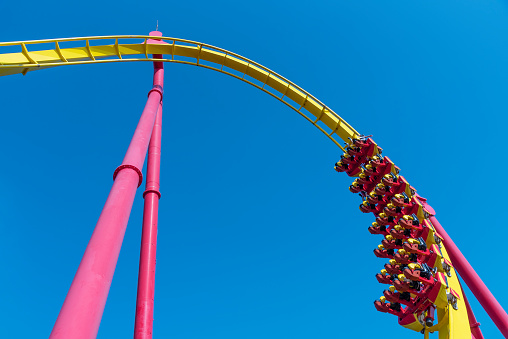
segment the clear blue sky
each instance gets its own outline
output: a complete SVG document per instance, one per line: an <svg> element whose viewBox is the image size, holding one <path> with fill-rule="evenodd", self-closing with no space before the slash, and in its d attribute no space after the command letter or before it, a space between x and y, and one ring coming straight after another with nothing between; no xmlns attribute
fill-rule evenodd
<svg viewBox="0 0 508 339"><path fill-rule="evenodd" d="M150 5L137 1L111 2L94 0L85 2L5 2L1 4L0 41L117 34L149 34L158 19L163 35L201 41L230 50L263 64L300 85L336 111L361 133L372 134L413 186L436 208L438 218L502 305L507 308L505 260L506 209L499 197L508 160L504 157L508 83L508 10L505 1L390 1L232 1L154 2ZM373 218L358 211L360 199L346 189L353 180L332 170L341 151L309 123L281 103L250 86L221 74L193 66L167 64L163 132L163 149L154 338L375 338L381 333L418 339L421 335L399 327L395 317L377 312L372 303L385 289L373 278L386 262L371 253L381 239L366 232ZM2 239L2 338L40 338L48 337L112 183L112 173L121 161L151 86L151 65L130 63L59 68L0 78L3 193L0 198ZM132 336L137 282L142 202L140 189L136 198L100 328L98 338L128 338ZM486 339L502 337L475 299L469 296Z"/></svg>

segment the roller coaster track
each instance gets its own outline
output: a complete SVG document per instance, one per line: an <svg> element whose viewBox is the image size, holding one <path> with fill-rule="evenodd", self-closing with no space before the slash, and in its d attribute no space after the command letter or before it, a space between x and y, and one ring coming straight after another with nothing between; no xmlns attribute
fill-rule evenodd
<svg viewBox="0 0 508 339"><path fill-rule="evenodd" d="M78 38L54 39L0 43L0 48L8 46L18 46L21 52L0 54L0 76L20 73L24 75L31 71L66 65L75 65L120 62L160 61L198 66L223 73L248 83L281 101L301 115L327 136L339 147L343 150L342 142L349 142L349 138L359 137L359 133L337 114L312 95L292 82L271 70L251 60L229 51L203 43L182 39L135 35L123 35L119 36L107 36ZM54 50L40 50L40 45L49 43L54 44ZM112 40L114 44L94 46L90 43ZM64 43L80 44L84 47L60 48ZM160 40L166 44L154 44L146 43L148 39ZM167 55L168 58L157 59L150 55ZM132 42L139 39L139 43L120 43L123 42Z"/></svg>
<svg viewBox="0 0 508 339"><path fill-rule="evenodd" d="M203 43L182 39L141 35L115 35L74 38L10 42L0 43L0 76L19 74L25 75L32 71L60 66L123 62L169 62L196 66L220 72L245 82L281 101L302 116L323 133L344 152L343 158L351 158L350 151L355 149L352 140L367 140L341 117L311 94L294 83L260 64L227 50ZM437 306L437 324L426 324L418 314L414 314L414 322L401 325L425 334L426 339L431 332L439 332L439 339L458 339L471 338L470 318L468 316L469 309L454 267L450 264L447 268L446 275L441 273L443 289L440 302L436 302ZM443 272L441 263L451 263L450 257L445 246L446 241L440 241L435 228L432 208L411 188L406 195L419 210L421 221L435 236L425 246L430 247L434 245L442 260L437 264ZM373 153L366 156L355 165L357 171L348 173L349 176L365 178L366 166L376 160L384 161L377 144ZM397 173L390 172L393 178L403 180ZM3 47L9 47L9 53L2 53ZM364 192L364 205L370 189ZM12 48L17 48L19 52L12 53ZM339 161L338 166L348 167ZM393 240L386 234L385 240ZM387 250L380 244L380 250ZM48 44L54 48L47 50ZM438 274L436 268L433 274ZM404 239L409 242L415 240ZM381 297L382 302L387 301ZM402 276L401 281L406 281Z"/></svg>

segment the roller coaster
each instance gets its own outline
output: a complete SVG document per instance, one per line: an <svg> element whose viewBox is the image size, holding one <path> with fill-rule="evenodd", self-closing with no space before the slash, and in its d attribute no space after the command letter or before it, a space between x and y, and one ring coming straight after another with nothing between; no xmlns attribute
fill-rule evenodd
<svg viewBox="0 0 508 339"><path fill-rule="evenodd" d="M374 301L374 307L380 312L394 315L399 325L429 337L431 333L438 333L439 339L484 338L459 280L459 274L504 336L508 338L508 316L464 257L436 218L434 209L401 174L400 168L385 155L382 148L369 136L362 135L330 108L296 84L258 63L226 50L203 43L182 39L164 37L157 30L149 35L102 36L0 43L0 76L22 74L37 70L61 66L121 62L154 62L154 78L147 102L122 163L113 174L114 183L49 338L96 338L136 190L143 181L142 169L145 158L148 154L142 236L134 337L138 339L152 338L158 204L159 198L160 154L164 76L164 63L177 63L196 66L220 72L247 83L286 104L328 137L343 153L333 168L355 179L348 189L361 197L360 212L372 213L374 218L367 232L383 237L379 246L373 250L374 256L388 260L376 277L379 283L388 285L380 298ZM18 48L18 52L2 54L2 47ZM67 43L73 43L73 47L61 47ZM45 49L51 43L55 48Z"/></svg>

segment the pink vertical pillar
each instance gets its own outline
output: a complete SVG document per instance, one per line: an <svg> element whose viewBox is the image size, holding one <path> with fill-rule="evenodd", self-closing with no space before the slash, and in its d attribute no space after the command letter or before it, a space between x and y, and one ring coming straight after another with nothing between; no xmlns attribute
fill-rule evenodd
<svg viewBox="0 0 508 339"><path fill-rule="evenodd" d="M152 339L153 323L154 299L157 237L158 207L160 196L160 167L161 145L162 105L161 101L150 141L148 153L147 166L146 188L143 195L144 199L144 209L138 280L138 286L135 318L134 339ZM163 66L163 62L154 62L154 68L160 70L160 82L158 85L162 86ZM150 35L157 35L162 36L161 32L151 32ZM148 43L158 43L159 41L149 40ZM154 55L155 58L162 58L162 55Z"/></svg>
<svg viewBox="0 0 508 339"><path fill-rule="evenodd" d="M435 228L443 240L453 265L467 285L501 332L505 338L508 338L508 316L504 310L468 262L441 225L433 215L430 219Z"/></svg>
<svg viewBox="0 0 508 339"><path fill-rule="evenodd" d="M96 337L117 261L135 195L136 189L142 182L141 170L144 162L156 116L162 96L162 78L161 69L155 68L154 73L154 87L149 93L148 99L132 139L122 163L115 171L113 176L114 182L98 221L81 261L65 300L51 333L50 339L91 339Z"/></svg>

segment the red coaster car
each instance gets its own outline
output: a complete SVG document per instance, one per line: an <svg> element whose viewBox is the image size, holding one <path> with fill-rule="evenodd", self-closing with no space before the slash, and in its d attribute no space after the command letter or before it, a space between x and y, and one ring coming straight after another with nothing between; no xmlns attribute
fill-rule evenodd
<svg viewBox="0 0 508 339"><path fill-rule="evenodd" d="M394 239L391 235L387 235L386 238L387 239L382 240L381 243L385 249L401 249L403 245L403 240L401 239Z"/></svg>
<svg viewBox="0 0 508 339"><path fill-rule="evenodd" d="M395 218L391 216L387 216L386 214L382 213L380 213L376 219L377 224L379 225L392 226L396 225L398 220Z"/></svg>
<svg viewBox="0 0 508 339"><path fill-rule="evenodd" d="M418 281L426 285L433 284L435 280L433 277L432 272L428 271L418 268L412 269L408 267L408 268L404 269L403 273L406 278L414 281Z"/></svg>
<svg viewBox="0 0 508 339"><path fill-rule="evenodd" d="M421 296L422 288L422 284L420 283L421 282L404 279L402 279L406 277L402 274L398 276L402 278L400 279L393 279L393 285L397 291L402 292L408 292L418 296Z"/></svg>
<svg viewBox="0 0 508 339"><path fill-rule="evenodd" d="M404 264L408 264L416 262L418 262L418 257L416 254L412 253L408 253L403 249L394 254L393 259L394 259L399 263Z"/></svg>
<svg viewBox="0 0 508 339"><path fill-rule="evenodd" d="M398 220L398 225L405 229L420 230L422 229L420 225L419 220L416 215L404 215L403 217Z"/></svg>
<svg viewBox="0 0 508 339"><path fill-rule="evenodd" d="M384 289L383 294L385 296L386 300L392 303L397 303L408 306L414 308L415 306L415 299L411 298L411 296L409 292L393 292L389 290L385 290Z"/></svg>
<svg viewBox="0 0 508 339"><path fill-rule="evenodd" d="M395 259L391 259L388 263L384 265L385 270L390 274L395 275L403 274L402 270L403 271L407 266L407 265L400 264L395 261Z"/></svg>
<svg viewBox="0 0 508 339"><path fill-rule="evenodd" d="M389 258L389 259L393 258L395 253L394 249L390 249L378 248L373 251L376 256L376 257L383 258ZM380 246L382 247L381 244Z"/></svg>
<svg viewBox="0 0 508 339"><path fill-rule="evenodd" d="M403 310L400 304L401 303L392 303L388 302L386 303L379 300L375 300L377 301L374 301L374 305L377 310L384 313L389 313L395 315L401 318L404 314Z"/></svg>
<svg viewBox="0 0 508 339"><path fill-rule="evenodd" d="M404 207L409 206L410 202L410 200L408 196L407 196L405 192L401 192L403 193L398 193L393 196L391 200L391 203L395 206L400 207Z"/></svg>
<svg viewBox="0 0 508 339"><path fill-rule="evenodd" d="M352 143L355 147L359 147L361 148L365 147L369 145L368 140L369 139L364 138L358 139L354 138L356 139L352 139Z"/></svg>
<svg viewBox="0 0 508 339"><path fill-rule="evenodd" d="M353 193L358 193L362 191L364 191L364 185L357 182L357 180L355 180L352 185L349 186L349 190Z"/></svg>
<svg viewBox="0 0 508 339"><path fill-rule="evenodd" d="M349 168L349 164L345 163L341 162L343 161L339 161L335 163L334 168L337 172L344 172Z"/></svg>
<svg viewBox="0 0 508 339"><path fill-rule="evenodd" d="M403 216L402 211L403 211L402 207L396 206L391 203L388 203L386 207L383 210L383 211L386 215L399 218Z"/></svg>
<svg viewBox="0 0 508 339"><path fill-rule="evenodd" d="M397 183L397 177L395 174L392 173L384 175L381 181L385 186L391 186Z"/></svg>
<svg viewBox="0 0 508 339"><path fill-rule="evenodd" d="M380 183L376 185L374 189L375 194L381 195L385 195L390 192L390 187L385 185L381 183Z"/></svg>
<svg viewBox="0 0 508 339"><path fill-rule="evenodd" d="M386 275L386 272L383 270L381 270L381 273L377 273L376 276L376 278L379 283L392 285L394 280L397 277L393 275Z"/></svg>
<svg viewBox="0 0 508 339"><path fill-rule="evenodd" d="M417 254L419 256L423 256L425 257L430 256L431 253L426 244L423 242L418 241L413 239L409 239L409 241L405 243L404 242L403 248L406 252L411 253Z"/></svg>
<svg viewBox="0 0 508 339"><path fill-rule="evenodd" d="M412 234L411 230L402 228L401 226L397 225L395 225L390 231L390 235L395 238L400 239L414 238L414 236L412 236Z"/></svg>
<svg viewBox="0 0 508 339"><path fill-rule="evenodd" d="M373 234L377 234L388 235L389 233L386 226L380 226L375 222L374 222L371 224L373 225L368 228L369 233Z"/></svg>

